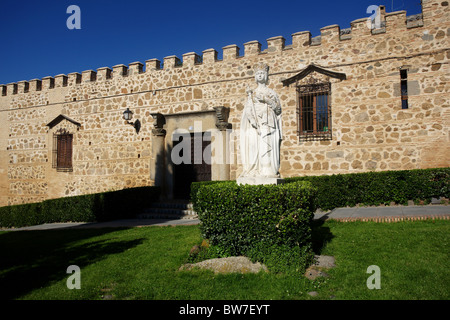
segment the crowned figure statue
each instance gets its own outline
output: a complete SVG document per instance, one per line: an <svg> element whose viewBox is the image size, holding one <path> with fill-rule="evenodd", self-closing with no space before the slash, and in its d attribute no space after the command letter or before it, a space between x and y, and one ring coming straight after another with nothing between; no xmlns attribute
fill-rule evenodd
<svg viewBox="0 0 450 320"><path fill-rule="evenodd" d="M280 146L282 138L281 111L281 105L278 95L271 89L267 87L269 71L269 67L263 63L259 63L254 68L254 74L257 87L253 90L247 87L247 100L244 107L240 125L240 150L243 167L243 171L238 179L237 183L259 184L280 183L280 176L279 172L280 162Z"/></svg>

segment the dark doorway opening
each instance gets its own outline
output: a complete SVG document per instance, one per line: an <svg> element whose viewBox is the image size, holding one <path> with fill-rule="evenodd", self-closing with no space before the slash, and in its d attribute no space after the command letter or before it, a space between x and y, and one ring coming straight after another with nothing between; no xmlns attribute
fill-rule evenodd
<svg viewBox="0 0 450 320"><path fill-rule="evenodd" d="M179 155L181 158L188 159L188 161L183 161L182 163L173 165L174 170L173 183L173 194L175 199L190 199L190 186L192 182L207 181L211 181L211 137L210 133L206 132L204 133L186 133L174 135L173 147L177 146L179 143L183 143L186 148L182 148ZM185 152L190 152L190 157L186 157Z"/></svg>

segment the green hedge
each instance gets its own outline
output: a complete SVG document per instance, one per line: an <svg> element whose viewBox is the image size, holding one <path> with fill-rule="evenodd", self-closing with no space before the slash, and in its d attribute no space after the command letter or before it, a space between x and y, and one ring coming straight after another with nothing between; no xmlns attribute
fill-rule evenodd
<svg viewBox="0 0 450 320"><path fill-rule="evenodd" d="M104 221L116 219L132 218L141 210L159 198L160 192L160 187L140 187L108 192L77 196L46 200L40 203L37 203L0 207L0 227L20 227L40 224L44 223L65 222L83 222Z"/></svg>
<svg viewBox="0 0 450 320"><path fill-rule="evenodd" d="M214 181L206 181L196 182L192 182L190 188L190 199L194 206L197 201L197 193L199 188L206 185L221 184L221 185L228 184L236 184L236 182L234 181L220 181L216 180Z"/></svg>
<svg viewBox="0 0 450 320"><path fill-rule="evenodd" d="M280 271L290 267L296 270L304 269L312 260L311 239L311 224L315 209L316 189L308 182L300 181L282 185L259 185L255 186L243 185L238 185L234 182L227 181L204 184L197 184L193 189L193 205L202 223L200 226L203 237L209 240L212 246L219 246L228 256L244 255L267 264L270 269ZM284 252L285 259L280 259L279 252Z"/></svg>
<svg viewBox="0 0 450 320"><path fill-rule="evenodd" d="M399 204L406 205L409 199L417 202L420 200L430 203L431 198L450 197L450 168L438 168L434 169L424 169L397 171L373 172L350 174L343 174L323 176L312 176L288 178L285 179L287 183L298 181L309 181L318 189L317 206L324 210L330 210L337 207L356 206L357 204L370 205L378 205L383 204L388 205L392 202Z"/></svg>
<svg viewBox="0 0 450 320"><path fill-rule="evenodd" d="M424 169L393 171L374 172L330 175L297 177L286 178L286 183L298 181L308 181L318 189L317 201L316 205L323 210L330 210L339 207L352 207L358 204L367 205L379 205L383 204L388 205L392 202L397 204L406 205L409 199L416 202L423 201L428 204L432 198L439 198L441 197L450 198L450 168L435 168L433 169ZM191 185L191 199L194 204L198 188L203 185L209 184L223 183L223 181L210 181L206 182L196 182ZM227 181L228 184L235 181Z"/></svg>

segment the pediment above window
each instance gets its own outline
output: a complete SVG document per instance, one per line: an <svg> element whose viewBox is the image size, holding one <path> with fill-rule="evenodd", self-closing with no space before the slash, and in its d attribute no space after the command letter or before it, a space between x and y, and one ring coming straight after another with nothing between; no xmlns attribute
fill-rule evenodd
<svg viewBox="0 0 450 320"><path fill-rule="evenodd" d="M56 133L67 133L77 131L81 125L80 123L64 115L61 114L55 118L50 122L46 125L50 129Z"/></svg>
<svg viewBox="0 0 450 320"><path fill-rule="evenodd" d="M289 86L292 84L296 84L296 86L303 85L308 85L327 82L331 82L331 79L346 80L346 74L333 71L323 68L313 64L311 64L305 68L297 74L287 79L282 80L283 86Z"/></svg>

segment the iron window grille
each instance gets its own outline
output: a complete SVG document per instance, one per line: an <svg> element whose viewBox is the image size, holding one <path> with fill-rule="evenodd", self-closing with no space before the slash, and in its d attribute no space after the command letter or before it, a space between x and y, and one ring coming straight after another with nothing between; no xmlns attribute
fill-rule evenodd
<svg viewBox="0 0 450 320"><path fill-rule="evenodd" d="M298 103L297 106L298 125L297 132L300 140L332 140L331 103L331 83L315 83L312 84L297 86Z"/></svg>

